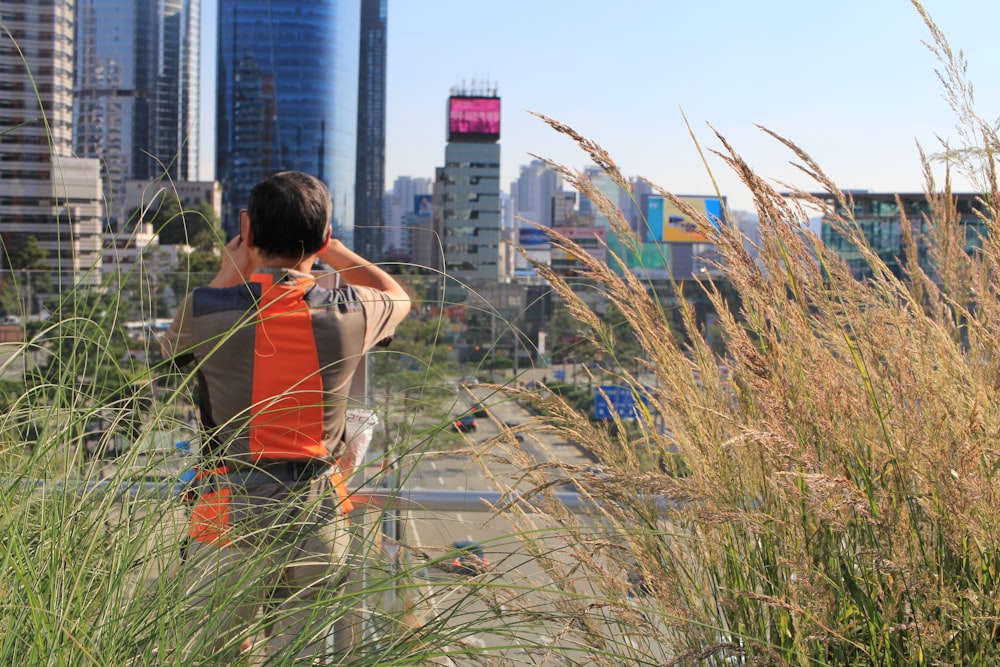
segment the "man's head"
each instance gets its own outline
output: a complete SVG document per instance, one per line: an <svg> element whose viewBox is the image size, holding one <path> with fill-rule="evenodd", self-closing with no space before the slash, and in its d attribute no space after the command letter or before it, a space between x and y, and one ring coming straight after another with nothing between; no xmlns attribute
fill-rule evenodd
<svg viewBox="0 0 1000 667"><path fill-rule="evenodd" d="M249 224L253 247L265 257L277 257L291 259L300 259L317 253L322 249L330 235L331 198L327 187L318 179L306 173L295 171L282 171L256 185L251 192L246 213L247 221L241 219L241 233L244 224Z"/></svg>

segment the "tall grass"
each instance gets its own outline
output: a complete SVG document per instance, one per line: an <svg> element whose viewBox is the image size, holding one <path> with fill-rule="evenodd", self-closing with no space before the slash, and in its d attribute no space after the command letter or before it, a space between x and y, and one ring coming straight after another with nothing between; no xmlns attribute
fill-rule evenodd
<svg viewBox="0 0 1000 667"><path fill-rule="evenodd" d="M664 190L662 194L695 219L720 252L719 279L700 283L718 313L727 354L719 358L705 341L690 302L680 302L686 342L675 342L662 301L615 256L605 264L590 260L586 275L621 309L645 353L641 375L630 371L632 359L611 364L618 379L649 401L635 432L594 427L567 405L548 406L555 429L589 445L605 464L608 477L591 479L587 489L601 502L600 531L564 530L568 562L552 561L552 581L586 580L588 594L569 584L551 602L574 610L567 633L589 650L592 664L808 664L865 665L994 664L1000 660L997 593L1000 539L996 526L998 448L997 358L998 191L994 163L997 129L976 115L963 63L918 4L930 30L947 94L970 145L961 150L945 146L944 185L934 181L935 161L922 158L931 211L924 220L904 219L906 275L898 279L866 242L852 215L853 203L801 147L774 132L765 131L787 148L816 186L837 200L834 208L804 191L782 194L756 173L721 135L719 155L751 190L760 222L760 242L754 249L734 225L718 226ZM950 173L956 166L982 186L982 218L989 233L971 253L953 201ZM875 276L861 283L809 230L808 212L818 210L862 251ZM591 343L613 358L615 333L559 276L539 267L588 333ZM639 244L620 211L578 171L552 164L570 184L592 199L620 236ZM556 121L546 119L553 128L569 136L625 190L629 184L605 150ZM688 471L682 476L641 466L641 450L676 451ZM621 587L629 557L644 576L649 595L628 600ZM573 519L545 503L548 526L566 526ZM588 257L570 239L552 239L574 257ZM930 268L919 268L918 247L927 247ZM739 296L735 306L721 291L723 281Z"/></svg>

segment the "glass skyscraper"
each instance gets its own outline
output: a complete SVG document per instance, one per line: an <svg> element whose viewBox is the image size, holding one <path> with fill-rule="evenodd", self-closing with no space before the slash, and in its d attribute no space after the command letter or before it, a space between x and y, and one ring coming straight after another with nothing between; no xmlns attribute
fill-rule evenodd
<svg viewBox="0 0 1000 667"><path fill-rule="evenodd" d="M314 174L328 185L332 194L334 233L349 242L354 223L361 0L220 0L218 22L216 174L223 186L223 225L230 235L238 229L238 211L245 206L253 185L277 170L292 169Z"/></svg>

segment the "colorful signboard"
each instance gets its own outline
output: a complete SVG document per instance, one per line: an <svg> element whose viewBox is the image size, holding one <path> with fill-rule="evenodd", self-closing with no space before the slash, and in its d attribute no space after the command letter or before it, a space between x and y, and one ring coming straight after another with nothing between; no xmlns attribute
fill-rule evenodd
<svg viewBox="0 0 1000 667"><path fill-rule="evenodd" d="M449 140L461 137L467 137L485 139L499 139L500 133L500 97L464 97L454 96L449 98Z"/></svg>
<svg viewBox="0 0 1000 667"><path fill-rule="evenodd" d="M646 211L646 226L642 229L643 241L648 242L681 243L704 243L709 239L699 231L693 219L672 202L659 195L650 195L647 200ZM717 197L689 196L681 196L676 198L703 214L717 227L724 220L725 200Z"/></svg>

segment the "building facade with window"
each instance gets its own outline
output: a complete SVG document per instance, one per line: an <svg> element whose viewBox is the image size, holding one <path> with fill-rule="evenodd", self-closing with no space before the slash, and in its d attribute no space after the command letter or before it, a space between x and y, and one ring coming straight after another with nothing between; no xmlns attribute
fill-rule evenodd
<svg viewBox="0 0 1000 667"><path fill-rule="evenodd" d="M449 100L448 140L445 150L445 165L438 173L436 187L440 194L442 241L445 273L460 283L474 285L484 282L507 282L511 276L504 271L507 264L502 254L507 249L501 240L500 164L500 99L495 93L479 94L454 90Z"/></svg>
<svg viewBox="0 0 1000 667"><path fill-rule="evenodd" d="M5 269L12 269L9 258L16 256L19 245L32 238L46 254L41 263L53 272L52 289L66 289L82 283L98 284L100 276L102 218L100 162L72 155L72 130L74 70L74 4L72 0L6 0L0 4L0 21L8 32L0 41L0 127L5 131L0 137L0 242L3 246L0 261Z"/></svg>
<svg viewBox="0 0 1000 667"><path fill-rule="evenodd" d="M360 36L356 165L356 187L354 223L354 249L362 256L374 262L384 261L390 258L390 250L397 245L390 241L384 214L385 160L387 22L387 0L362 0Z"/></svg>
<svg viewBox="0 0 1000 667"><path fill-rule="evenodd" d="M905 249L902 222L903 213L912 226L917 246L918 263L933 279L934 273L928 256L926 216L932 211L924 193L873 193L866 191L850 191L849 196L854 208L850 211L839 210L839 214L846 218L848 213L854 219L867 242L894 275L902 278L905 259ZM821 223L821 238L823 243L847 263L856 279L865 279L874 275L871 267L859 249L844 236L832 218L826 216ZM958 214L958 224L962 225L966 251L970 252L981 246L981 240L989 231L981 213L980 195L972 193L952 194ZM813 195L838 210L836 198L828 193L817 193Z"/></svg>
<svg viewBox="0 0 1000 667"><path fill-rule="evenodd" d="M77 156L101 159L109 225L114 231L126 227L125 189L127 180L166 178L173 180L190 180L198 178L198 157L200 0L76 0L76 71L74 97L73 144Z"/></svg>

